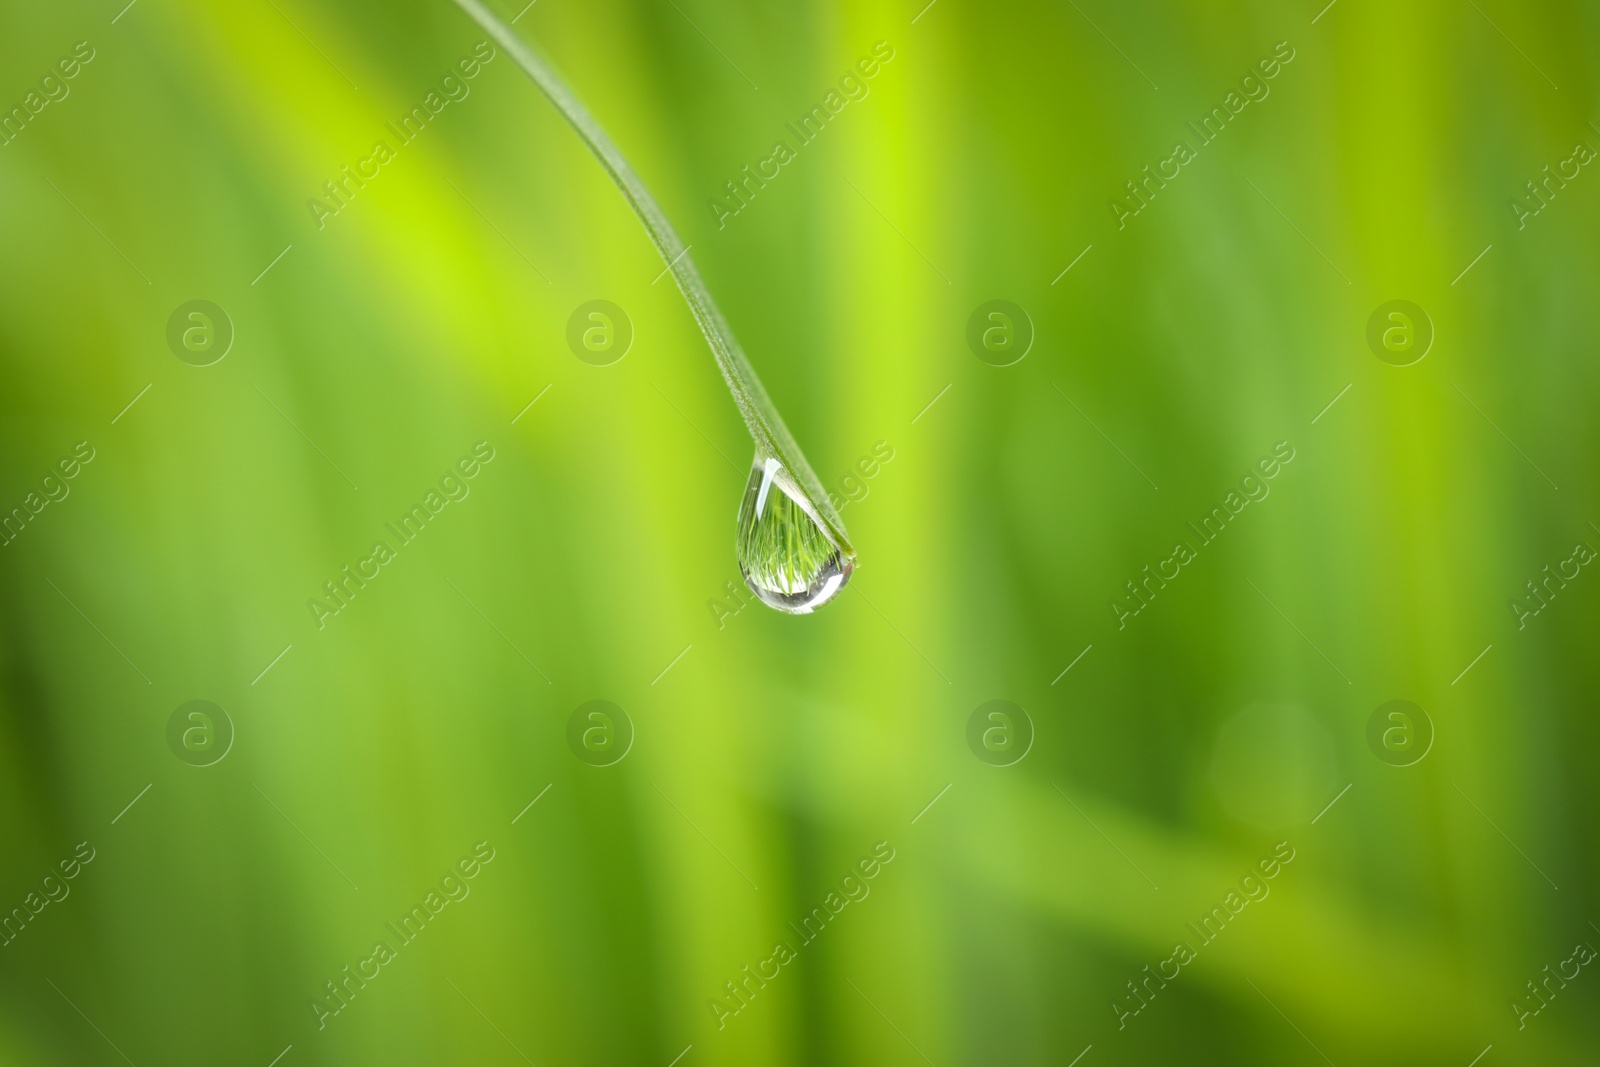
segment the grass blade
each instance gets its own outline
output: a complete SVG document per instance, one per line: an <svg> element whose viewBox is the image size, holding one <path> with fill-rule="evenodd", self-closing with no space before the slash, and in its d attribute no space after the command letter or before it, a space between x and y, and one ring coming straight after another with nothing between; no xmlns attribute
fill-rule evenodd
<svg viewBox="0 0 1600 1067"><path fill-rule="evenodd" d="M758 450L778 460L809 499L813 513L847 557L855 555L842 521L796 441L790 433L699 274L686 247L645 185L595 119L541 56L481 0L456 0L457 4L517 62L584 142L631 206L675 280L707 342Z"/></svg>

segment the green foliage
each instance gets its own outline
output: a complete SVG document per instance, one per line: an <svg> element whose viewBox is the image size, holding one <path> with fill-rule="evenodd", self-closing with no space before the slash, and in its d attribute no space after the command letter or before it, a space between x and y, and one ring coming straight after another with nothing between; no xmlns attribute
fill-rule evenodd
<svg viewBox="0 0 1600 1067"><path fill-rule="evenodd" d="M1591 3L1421 0L1413 4L833 3L484 0L569 83L669 216L727 329L664 234L529 80L524 56L441 0L10 2L0 52L0 502L0 882L0 1064L616 1064L620 1065L999 1064L1467 1067L1588 1065L1598 1044L1596 844L1597 430L1600 193L1591 105L1600 45ZM803 619L744 606L730 539L753 451L784 444L729 341L735 332L842 510L865 566L831 607ZM980 358L967 339L975 308L1010 302L1017 349ZM623 355L569 347L574 310L601 300L625 313L604 327ZM752 525L753 559L817 561L828 545Z"/></svg>

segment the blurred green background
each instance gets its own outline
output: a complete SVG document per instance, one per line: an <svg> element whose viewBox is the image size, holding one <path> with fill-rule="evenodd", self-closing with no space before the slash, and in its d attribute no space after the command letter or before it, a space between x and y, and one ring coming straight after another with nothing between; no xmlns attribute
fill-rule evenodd
<svg viewBox="0 0 1600 1067"><path fill-rule="evenodd" d="M1596 7L1575 2L1068 4L852 3L494 0L572 83L662 201L819 475L841 498L862 566L838 602L809 618L735 607L734 517L751 445L702 339L621 195L507 54L499 53L405 146L390 132L485 36L447 0L79 0L5 3L0 107L24 109L0 148L1 508L23 509L0 552L0 910L0 1062L22 1064L1149 1064L1589 1064L1600 1054L1600 979L1574 946L1598 945L1594 718L1600 585L1574 547L1599 546L1594 363L1600 176L1570 163L1535 217L1529 183L1599 140ZM734 217L708 207L881 41L894 59ZM307 608L482 441L494 458L332 618ZM566 346L567 316L595 298L624 307L636 336L620 363L590 366ZM968 316L992 298L1022 306L1036 334L1026 359L996 368L967 347ZM1366 341L1373 309L1398 298L1421 306L1436 336L1419 363L1391 366ZM234 335L224 359L196 367L168 343L168 319L193 299L220 306ZM574 709L598 698L624 709L632 746L610 766L567 741ZM1190 529L1283 441L1295 456L1209 545ZM1294 57L1209 145L1190 130L1283 41ZM1294 855L1209 945L1190 930L1275 851ZM1121 230L1110 202L1183 140L1198 152ZM382 140L395 155L322 226L308 202ZM894 855L809 945L796 929L874 851ZM1183 540L1198 554L1121 627L1114 607ZM991 747L967 743L973 712L994 699L1022 708ZM1390 699L1420 705L1395 744L1369 743L1369 719ZM439 911L409 945L389 928L433 891ZM744 975L782 940L797 952L765 986ZM1163 985L1157 973L1183 941L1197 954Z"/></svg>

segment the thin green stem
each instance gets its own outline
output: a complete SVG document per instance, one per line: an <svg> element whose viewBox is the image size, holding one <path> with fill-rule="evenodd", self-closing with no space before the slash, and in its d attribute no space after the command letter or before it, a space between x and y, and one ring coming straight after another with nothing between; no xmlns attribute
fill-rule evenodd
<svg viewBox="0 0 1600 1067"><path fill-rule="evenodd" d="M854 554L840 516L829 502L827 494L774 405L699 274L682 241L649 191L599 124L541 56L480 0L455 1L520 65L587 146L628 202L671 272L708 344L759 452L777 459L805 496L812 514L847 557Z"/></svg>

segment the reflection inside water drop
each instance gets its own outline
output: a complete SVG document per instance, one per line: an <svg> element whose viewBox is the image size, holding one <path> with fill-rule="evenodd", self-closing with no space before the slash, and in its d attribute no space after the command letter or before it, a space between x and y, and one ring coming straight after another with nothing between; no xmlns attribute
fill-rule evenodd
<svg viewBox="0 0 1600 1067"><path fill-rule="evenodd" d="M842 590L854 567L856 557L845 555L813 515L804 495L778 460L757 454L738 514L737 551L740 568L747 585L766 605L789 614L809 613L834 598Z"/></svg>

